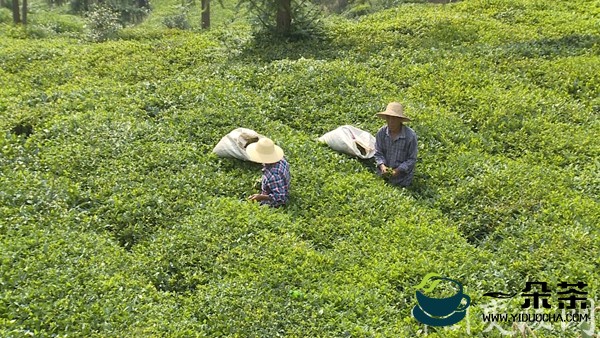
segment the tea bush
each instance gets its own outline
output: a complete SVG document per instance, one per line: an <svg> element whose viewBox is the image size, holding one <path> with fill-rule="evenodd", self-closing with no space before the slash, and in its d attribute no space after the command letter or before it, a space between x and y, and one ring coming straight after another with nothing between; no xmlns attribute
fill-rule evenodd
<svg viewBox="0 0 600 338"><path fill-rule="evenodd" d="M404 337L422 335L462 337L468 327L472 334L486 336L486 325L478 320L490 298L481 296L486 292L516 293L529 281L587 283L588 298L598 298L598 235L600 176L599 57L595 3L591 1L474 0L445 5L405 4L351 21L336 16L325 20L326 35L319 39L273 43L252 37L250 26L242 22L203 33L158 28L149 23L121 30L116 41L93 43L54 33L32 41L25 30L10 28L0 34L0 337L38 336L317 336ZM388 185L375 175L373 162L358 160L335 152L315 139L345 123L374 133L385 123L374 116L390 101L403 101L419 139L419 158L412 187L399 189ZM285 152L293 172L290 205L279 209L263 208L246 200L260 174L260 165L219 158L210 153L220 138L236 127L251 128L272 138ZM469 321L460 322L457 330L425 328L411 317L415 286L431 271L462 281L473 301ZM582 332L573 326L559 335L578 338ZM539 328L535 336L554 337L558 332ZM517 296L508 305L517 312L522 302Z"/></svg>
<svg viewBox="0 0 600 338"><path fill-rule="evenodd" d="M2 24L7 23L7 24L12 22L12 13L10 9L4 8L0 8L0 24Z"/></svg>
<svg viewBox="0 0 600 338"><path fill-rule="evenodd" d="M86 26L89 31L88 37L91 41L98 42L102 42L116 37L117 32L122 28L122 24L119 21L119 13L111 7L106 5L93 5L86 14Z"/></svg>
<svg viewBox="0 0 600 338"><path fill-rule="evenodd" d="M175 15L169 16L164 18L163 24L168 28L173 28L185 30L190 29L190 25L187 19L187 10L184 8L182 8L180 13Z"/></svg>
<svg viewBox="0 0 600 338"><path fill-rule="evenodd" d="M63 15L50 12L43 15L38 15L34 16L34 20L30 23L35 26L40 26L55 34L59 34L70 35L77 38L84 30L84 21L82 18L72 15Z"/></svg>

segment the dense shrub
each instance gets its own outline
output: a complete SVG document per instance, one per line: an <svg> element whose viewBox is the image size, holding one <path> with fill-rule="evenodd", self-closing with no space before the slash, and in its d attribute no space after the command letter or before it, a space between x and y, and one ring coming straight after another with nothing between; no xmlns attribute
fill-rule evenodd
<svg viewBox="0 0 600 338"><path fill-rule="evenodd" d="M164 18L163 23L167 28L171 28L186 30L191 28L191 26L187 18L187 12L188 12L187 8L183 7L180 9L180 13L176 14L177 15L168 16Z"/></svg>
<svg viewBox="0 0 600 338"><path fill-rule="evenodd" d="M46 13L42 16L36 16L31 20L31 24L42 27L50 32L58 34L71 35L75 37L79 36L80 33L83 33L84 29L84 21L80 17L71 15L59 15Z"/></svg>
<svg viewBox="0 0 600 338"><path fill-rule="evenodd" d="M135 23L139 23L146 17L150 10L150 2L146 0L114 0L106 1L84 0L73 0L70 2L71 12L77 14L89 15L88 12L93 12L98 10L98 7L107 7L117 13L119 22L122 24Z"/></svg>
<svg viewBox="0 0 600 338"><path fill-rule="evenodd" d="M112 38L116 37L118 32L123 27L119 21L119 15L112 7L108 6L94 5L90 11L86 13L86 28L89 30L88 37L91 41L98 42L102 42Z"/></svg>
<svg viewBox="0 0 600 338"><path fill-rule="evenodd" d="M12 21L12 11L6 8L0 8L0 24L5 23L11 23Z"/></svg>

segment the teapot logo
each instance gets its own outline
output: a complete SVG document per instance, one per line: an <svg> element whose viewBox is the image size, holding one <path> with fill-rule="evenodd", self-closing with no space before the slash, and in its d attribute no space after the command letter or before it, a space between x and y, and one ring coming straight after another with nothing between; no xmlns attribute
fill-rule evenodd
<svg viewBox="0 0 600 338"><path fill-rule="evenodd" d="M415 286L416 292L416 296L418 304L413 307L412 312L415 319L423 324L431 326L449 326L457 323L466 316L466 310L470 304L470 297L463 293L463 285L458 281L433 273L429 273L423 279L419 285ZM452 296L437 298L425 293L430 294L441 282L446 282L444 287L452 289ZM428 288L423 287L431 282Z"/></svg>

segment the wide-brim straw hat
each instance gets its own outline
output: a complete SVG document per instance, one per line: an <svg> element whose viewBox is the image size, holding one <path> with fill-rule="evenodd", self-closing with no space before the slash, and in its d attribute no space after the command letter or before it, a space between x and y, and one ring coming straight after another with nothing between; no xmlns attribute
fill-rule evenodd
<svg viewBox="0 0 600 338"><path fill-rule="evenodd" d="M279 162L284 156L284 151L278 146L274 144L272 140L268 138L262 138L258 140L258 141L247 146L246 151L250 161L258 163L263 163L267 164Z"/></svg>
<svg viewBox="0 0 600 338"><path fill-rule="evenodd" d="M401 118L404 121L411 121L411 119L405 115L404 116L403 108L402 104L401 104L397 102L392 102L387 105L387 106L385 111L376 114L379 118L384 118L385 115L390 116Z"/></svg>

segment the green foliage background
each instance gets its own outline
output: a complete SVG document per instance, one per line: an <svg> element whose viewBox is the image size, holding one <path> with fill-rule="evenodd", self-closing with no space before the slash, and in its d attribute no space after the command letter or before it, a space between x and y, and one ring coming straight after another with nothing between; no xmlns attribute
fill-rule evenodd
<svg viewBox="0 0 600 338"><path fill-rule="evenodd" d="M598 299L600 155L600 5L599 1L471 0L446 5L406 4L352 21L331 16L325 20L325 37L293 42L255 40L243 19L204 33L161 29L155 12L143 25L122 30L119 40L96 44L78 40L82 25L65 19L70 30L47 37L0 23L0 337L42 336L124 337L129 336L208 336L405 337L425 334L422 327L411 316L415 286L427 272L436 272L462 281L473 301L469 331L477 335L489 335L480 319L485 292L521 292L526 281L587 282L588 298ZM388 186L374 175L372 164L337 154L314 139L342 124L352 124L374 134L383 122L373 116L392 100L404 102L420 143L416 178L409 190ZM209 153L222 136L237 127L251 128L274 139L285 151L292 167L293 185L290 206L273 210L244 201L260 172L256 165L217 158ZM458 330L428 330L431 336L464 337L465 320ZM577 328L558 333L575 337L581 334ZM539 330L536 335L554 337L558 332Z"/></svg>

